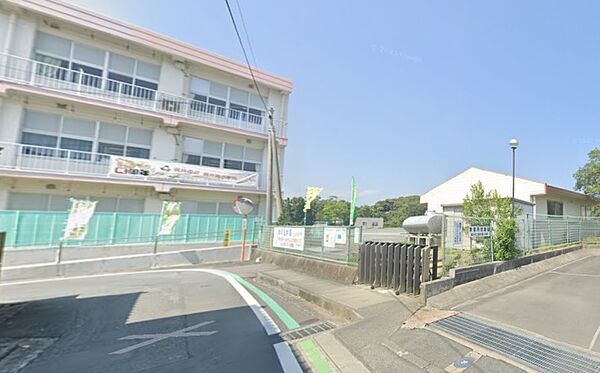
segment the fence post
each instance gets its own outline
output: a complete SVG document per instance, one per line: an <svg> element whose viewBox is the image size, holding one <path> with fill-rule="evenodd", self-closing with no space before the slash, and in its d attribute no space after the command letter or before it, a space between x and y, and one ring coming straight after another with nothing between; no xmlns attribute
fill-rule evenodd
<svg viewBox="0 0 600 373"><path fill-rule="evenodd" d="M408 249L409 245L405 244L403 244L400 249L400 278L399 280L400 284L399 291L400 292L402 293L406 291L407 287L407 257Z"/></svg>
<svg viewBox="0 0 600 373"><path fill-rule="evenodd" d="M420 245L417 245L414 250L414 262L413 260L414 266L413 274L412 289L412 293L417 296L420 292L421 275L422 271L421 264L421 253L422 249Z"/></svg>
<svg viewBox="0 0 600 373"><path fill-rule="evenodd" d="M352 231L352 227L350 226L346 228L346 238L347 236L346 249L347 253L346 258L346 263L347 265L350 261L350 253L353 242Z"/></svg>
<svg viewBox="0 0 600 373"><path fill-rule="evenodd" d="M186 219L185 230L184 241L186 243L190 242L189 241L189 232L190 220L190 216L191 215L187 214L185 215Z"/></svg>
<svg viewBox="0 0 600 373"><path fill-rule="evenodd" d="M446 225L447 225L446 221L447 217L446 214L442 214L442 228L441 232L442 236L440 244L441 245L442 253L442 277L445 273L446 269L446 243L445 245L446 237Z"/></svg>
<svg viewBox="0 0 600 373"><path fill-rule="evenodd" d="M491 260L493 263L494 259L494 230L492 222L490 222L490 248ZM512 239L516 240L516 236ZM516 245L516 242L515 243Z"/></svg>
<svg viewBox="0 0 600 373"><path fill-rule="evenodd" d="M323 227L323 233L322 235L323 239L321 241L321 258L325 257L324 256L324 245L325 229L327 228ZM305 232L305 239L306 237L306 231ZM305 229L306 230L306 226Z"/></svg>
<svg viewBox="0 0 600 373"><path fill-rule="evenodd" d="M117 218L117 212L113 213L113 219L111 227L110 240L110 244L113 245L115 241L116 226Z"/></svg>
<svg viewBox="0 0 600 373"><path fill-rule="evenodd" d="M257 220L255 216L253 219L252 236L252 245L255 245L256 230Z"/></svg>
<svg viewBox="0 0 600 373"><path fill-rule="evenodd" d="M569 232L569 220L568 216L566 220L567 222L566 234L567 236L567 243L568 245L570 241Z"/></svg>
<svg viewBox="0 0 600 373"><path fill-rule="evenodd" d="M20 212L21 211L17 210L15 215L15 219L14 230L15 232L13 240L13 246L16 247L18 243L19 231L20 216Z"/></svg>
<svg viewBox="0 0 600 373"><path fill-rule="evenodd" d="M548 215L547 220L547 228L549 244L551 247L553 243L552 237L550 225L550 219Z"/></svg>

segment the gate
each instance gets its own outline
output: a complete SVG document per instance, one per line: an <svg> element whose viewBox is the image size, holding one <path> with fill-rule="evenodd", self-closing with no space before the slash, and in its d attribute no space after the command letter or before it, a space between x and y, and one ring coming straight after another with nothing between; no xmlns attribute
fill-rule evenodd
<svg viewBox="0 0 600 373"><path fill-rule="evenodd" d="M418 295L420 291L420 284L426 282L437 279L438 273L438 246L428 246L424 245L368 241L360 245L359 252L358 283L370 285L372 289L379 287L391 289L398 295L404 293Z"/></svg>

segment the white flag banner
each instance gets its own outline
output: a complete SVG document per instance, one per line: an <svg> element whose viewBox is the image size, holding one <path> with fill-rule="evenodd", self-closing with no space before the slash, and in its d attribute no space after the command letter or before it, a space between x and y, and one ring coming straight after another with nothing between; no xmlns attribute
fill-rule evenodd
<svg viewBox="0 0 600 373"><path fill-rule="evenodd" d="M258 187L258 173L252 172L242 171L180 163L116 156L111 156L109 176L113 177L154 180L159 180L195 184L215 184L238 185L250 187Z"/></svg>
<svg viewBox="0 0 600 373"><path fill-rule="evenodd" d="M161 223L158 235L170 235L172 234L176 224L179 219L181 215L181 202L167 201L163 201L161 216Z"/></svg>
<svg viewBox="0 0 600 373"><path fill-rule="evenodd" d="M87 234L88 230L89 222L94 213L97 201L79 200L71 198L72 204L64 233L63 239L83 240Z"/></svg>

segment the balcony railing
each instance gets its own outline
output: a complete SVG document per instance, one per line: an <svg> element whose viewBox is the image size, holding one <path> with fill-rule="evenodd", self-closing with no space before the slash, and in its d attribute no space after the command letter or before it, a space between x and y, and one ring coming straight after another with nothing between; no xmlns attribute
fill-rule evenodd
<svg viewBox="0 0 600 373"><path fill-rule="evenodd" d="M32 86L39 86L75 95L88 97L127 106L149 110L159 113L177 116L237 129L266 134L268 127L268 121L267 117L207 103L186 97L174 95L123 82L62 67L12 55L0 54L0 80L4 80ZM274 120L277 137L285 137L287 124L281 121Z"/></svg>
<svg viewBox="0 0 600 373"><path fill-rule="evenodd" d="M0 142L0 170L5 169L28 172L76 176L84 176L105 179L154 183L159 182L167 182L179 184L262 191L264 189L263 174L250 172L217 168L180 163L119 156L97 153L4 142Z"/></svg>

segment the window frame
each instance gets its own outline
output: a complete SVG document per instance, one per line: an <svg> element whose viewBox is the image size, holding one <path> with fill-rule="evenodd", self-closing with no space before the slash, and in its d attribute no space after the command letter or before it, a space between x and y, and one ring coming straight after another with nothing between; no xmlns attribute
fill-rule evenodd
<svg viewBox="0 0 600 373"><path fill-rule="evenodd" d="M263 107L258 107L252 104L252 96L257 94L252 92L225 84L220 83L207 79L198 76L192 75L189 81L189 93L192 98L192 107L194 111L225 116L225 113L218 109L215 110L212 106L224 107L227 112L227 117L231 119L240 121L255 125L263 125L266 117L266 113ZM211 99L216 100L223 101L222 98L210 95L210 87L212 83L226 86L227 92L227 97L225 101L225 106L218 105L210 102ZM207 92L198 92L194 91L192 81L194 78L203 80L208 82ZM248 94L246 102L244 103L231 100L231 92L233 88ZM206 97L206 101L198 100L194 97L201 96ZM240 110L232 107L232 105L237 105L246 109ZM197 107L203 108L202 102L206 105L202 111L195 108ZM268 97L262 97L267 101ZM261 119L252 119L258 117ZM256 112L260 112L259 116Z"/></svg>
<svg viewBox="0 0 600 373"><path fill-rule="evenodd" d="M100 153L100 143L110 145L123 146L123 152L122 156L126 156L128 147L148 150L148 158L140 158L143 159L149 159L152 152L152 142L154 135L154 129L140 128L126 125L95 120L74 116L68 116L47 112L26 109L22 118L22 122L20 128L20 145L25 146L49 148L58 150L55 154L63 154L63 152L69 152L81 155L88 154L96 154L117 155L113 154ZM40 129L35 129L25 128L27 116L27 112L32 112L45 115L59 116L59 124L57 132ZM90 137L81 135L64 133L64 126L66 118L71 118L94 123L94 135ZM125 127L125 141L104 140L100 136L100 127L103 123ZM45 147L37 145L23 144L23 134L26 133L37 135L52 136L56 138L56 147ZM63 138L92 142L92 149L88 152L61 148L61 142ZM140 130L150 131L150 144L142 144L129 141L129 131L133 128ZM78 156L77 160L89 160L86 156L80 157ZM105 157L97 157L98 160L103 160Z"/></svg>
<svg viewBox="0 0 600 373"><path fill-rule="evenodd" d="M38 55L53 58L67 63L66 67L57 65L56 67L67 70L63 76L55 79L77 83L77 78L79 70L73 70L73 63L83 66L101 70L101 74L97 75L86 73L85 74L99 77L100 85L95 85L83 83L85 85L91 86L105 90L117 92L117 90L110 89L111 82L117 82L127 84L132 87L125 89L130 92L119 92L129 96L146 98L153 101L156 98L160 81L150 78L137 75L139 61L147 64L158 66L159 70L159 78L162 71L162 65L147 59L125 54L120 51L116 52L109 50L104 47L100 48L90 45L86 42L82 42L68 38L49 32L40 30L36 30L36 36L41 33L62 39L69 42L69 55L67 61L65 56L59 56L51 52L44 51L35 46L32 50L32 59L44 64L53 65L38 59ZM74 57L75 45L78 44L88 47L102 50L104 54L103 65L99 65L85 61L80 60ZM127 73L110 68L110 58L111 54L117 54L134 60L134 66L133 77ZM132 83L127 83L113 79L108 77L111 72L127 77L132 78ZM136 84L137 80L156 85L156 90L143 85ZM140 93L140 91L155 91L146 97ZM95 81L95 79L88 78L85 80Z"/></svg>
<svg viewBox="0 0 600 373"><path fill-rule="evenodd" d="M547 207L547 215L555 217L560 217L564 216L564 202L562 201L551 200L547 200L546 209ZM560 214L555 213L556 206L560 206ZM552 213L551 214L550 207L552 203L554 206Z"/></svg>
<svg viewBox="0 0 600 373"><path fill-rule="evenodd" d="M265 149L250 148L261 152L261 160L257 162L253 160L247 159L246 154L249 147L242 145L223 142L218 142L221 144L221 148L218 167L206 165L204 162L204 158L217 159L217 156L213 154L209 154L205 152L205 141L217 142L208 139L190 136L184 136L182 151L180 159L182 163L232 170L249 172L260 173L262 165L262 159ZM232 157L225 157L225 149L228 144L241 147L242 149L242 158ZM200 149L189 151L185 148L185 139L188 138L200 141ZM231 168L225 167L225 161L241 162L241 168ZM200 163L194 163L188 162L188 157L198 157ZM256 170L254 171L245 169L249 164L253 164Z"/></svg>

